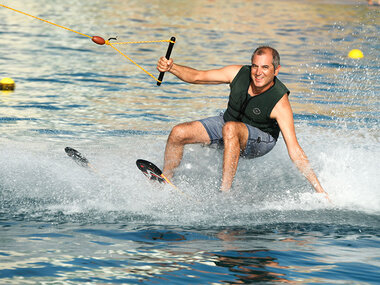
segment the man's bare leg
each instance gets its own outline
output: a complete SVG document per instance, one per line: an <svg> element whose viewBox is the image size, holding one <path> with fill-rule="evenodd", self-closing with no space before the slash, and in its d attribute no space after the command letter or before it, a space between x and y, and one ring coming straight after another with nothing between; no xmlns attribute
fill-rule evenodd
<svg viewBox="0 0 380 285"><path fill-rule="evenodd" d="M223 128L224 151L223 162L223 173L222 178L221 191L227 191L231 188L232 184L237 168L241 150L245 149L248 139L248 130L244 123L238 122L227 122Z"/></svg>
<svg viewBox="0 0 380 285"><path fill-rule="evenodd" d="M188 144L201 143L208 144L210 143L210 139L206 130L200 121L194 121L192 122L179 124L174 127L173 128L168 138L165 150L164 163L163 173L167 178L171 179L173 176L173 172L175 168L179 166L183 156L184 145Z"/></svg>

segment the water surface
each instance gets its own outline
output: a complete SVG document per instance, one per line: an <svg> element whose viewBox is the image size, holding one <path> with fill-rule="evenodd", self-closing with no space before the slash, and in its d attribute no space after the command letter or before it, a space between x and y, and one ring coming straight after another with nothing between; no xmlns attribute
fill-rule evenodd
<svg viewBox="0 0 380 285"><path fill-rule="evenodd" d="M0 163L0 283L9 284L136 284L234 284L259 282L266 283L377 284L379 279L380 218L379 169L379 7L367 7L365 1L336 0L330 1L150 1L64 1L3 1L3 4L92 36L117 37L119 41L162 40L175 36L177 40L172 56L179 63L201 69L217 68L231 64L249 64L251 53L260 44L274 45L281 54L280 78L290 89L297 136L322 184L331 197L333 205L318 196L291 163L281 136L275 149L264 157L240 162L233 190L228 196L218 192L223 157L218 150L189 145L174 181L188 196L168 188L152 186L135 166L135 159L145 158L162 167L163 151L168 133L175 124L217 114L226 108L229 88L223 85L205 86L185 84L168 73L161 87L157 87L153 79L109 47L95 45L87 38L0 7L0 77L12 77L16 82L16 92L0 94ZM121 50L146 69L156 75L155 63L166 51L167 43L124 45ZM75 164L63 151L67 145L80 150L96 169L94 173ZM360 48L366 56L359 60L349 59L346 54L353 48Z"/></svg>

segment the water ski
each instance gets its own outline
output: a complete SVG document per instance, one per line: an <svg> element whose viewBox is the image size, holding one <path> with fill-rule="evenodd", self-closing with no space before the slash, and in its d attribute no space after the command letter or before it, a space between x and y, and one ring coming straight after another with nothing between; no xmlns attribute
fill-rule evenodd
<svg viewBox="0 0 380 285"><path fill-rule="evenodd" d="M199 202L178 188L167 178L163 175L161 169L151 162L142 159L138 159L136 162L138 169L142 171L142 172L149 180L154 181L159 183L168 184L174 189L178 191L181 194L185 196L190 199Z"/></svg>
<svg viewBox="0 0 380 285"><path fill-rule="evenodd" d="M157 166L150 162L139 158L136 162L137 167L139 168L146 177L152 181L156 181L160 183L167 184L171 186L179 192L184 195L191 199L194 199L189 196L184 192L179 189L174 185L172 184L170 180L165 177L162 172ZM66 154L70 157L79 165L83 167L88 168L98 174L98 173L94 167L92 167L88 159L82 154L78 151L70 147L66 147L65 150Z"/></svg>
<svg viewBox="0 0 380 285"><path fill-rule="evenodd" d="M65 151L67 155L73 159L77 164L83 167L90 167L89 161L79 152L76 150L70 147L65 147Z"/></svg>
<svg viewBox="0 0 380 285"><path fill-rule="evenodd" d="M138 159L136 162L138 169L142 171L142 172L149 180L156 181L160 183L171 184L169 180L163 175L161 170L154 164L151 162L142 159Z"/></svg>
<svg viewBox="0 0 380 285"><path fill-rule="evenodd" d="M82 167L86 168L91 171L97 174L99 174L96 169L97 168L93 167L89 161L85 156L75 149L70 147L65 147L65 149L64 149L67 155L73 159L74 161L75 162Z"/></svg>

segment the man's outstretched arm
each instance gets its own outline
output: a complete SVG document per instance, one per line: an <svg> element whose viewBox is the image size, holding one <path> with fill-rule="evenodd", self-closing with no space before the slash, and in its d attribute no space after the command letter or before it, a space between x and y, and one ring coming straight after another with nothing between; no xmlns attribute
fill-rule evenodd
<svg viewBox="0 0 380 285"><path fill-rule="evenodd" d="M226 84L231 83L233 79L236 75L242 66L240 65L233 65L224 67L219 69L209 70L204 71L195 69L190 67L179 65L174 63L172 59L166 59L165 57L161 57L157 63L157 67L158 71L163 72L169 72L171 73L183 81L194 84L220 84L224 83Z"/></svg>

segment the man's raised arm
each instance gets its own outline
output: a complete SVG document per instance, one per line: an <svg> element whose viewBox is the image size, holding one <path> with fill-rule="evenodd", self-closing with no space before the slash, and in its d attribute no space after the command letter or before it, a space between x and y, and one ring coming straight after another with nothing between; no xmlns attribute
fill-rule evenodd
<svg viewBox="0 0 380 285"><path fill-rule="evenodd" d="M224 67L219 69L209 70L204 71L195 69L190 67L179 65L174 63L172 58L168 60L164 57L161 57L157 63L157 67L158 71L163 72L169 72L171 73L183 81L194 84L220 84L224 83L227 84L231 83L233 79L236 75L242 66L240 65L233 65Z"/></svg>

